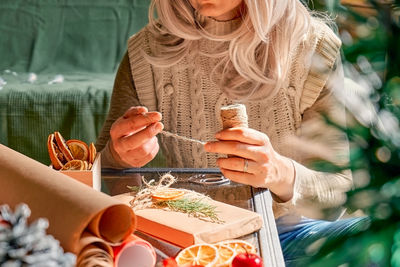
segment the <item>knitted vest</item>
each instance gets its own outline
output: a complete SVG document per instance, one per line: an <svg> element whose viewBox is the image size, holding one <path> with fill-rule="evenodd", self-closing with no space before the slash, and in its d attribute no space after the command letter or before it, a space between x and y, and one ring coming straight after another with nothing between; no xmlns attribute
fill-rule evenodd
<svg viewBox="0 0 400 267"><path fill-rule="evenodd" d="M233 103L210 78L210 72L216 64L214 60L199 54L195 51L191 51L182 61L170 68L158 68L148 63L143 56L143 50L151 55L155 41L149 30L145 28L128 40L128 51L133 79L140 103L152 111L156 110L162 113L165 130L183 136L203 141L214 140L214 134L222 129L220 118L220 108L225 105ZM327 27L319 25L310 32L307 39L300 44L292 60L289 74L280 90L275 96L258 101L249 101L245 103L249 119L249 127L267 134L275 150L279 153L302 163L301 156L292 153L291 148L283 143L286 137L297 133L302 121L302 115L306 109L312 106L317 99L329 76L337 58L341 43L335 34ZM169 167L215 167L217 155L205 152L202 145L170 137L161 136L161 147ZM205 40L200 40L198 44L199 48L204 50L213 45L213 41Z"/></svg>

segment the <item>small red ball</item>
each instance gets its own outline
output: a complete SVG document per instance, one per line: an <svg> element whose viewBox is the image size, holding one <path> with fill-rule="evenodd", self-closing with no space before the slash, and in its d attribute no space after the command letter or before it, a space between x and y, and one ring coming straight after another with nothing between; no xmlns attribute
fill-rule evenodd
<svg viewBox="0 0 400 267"><path fill-rule="evenodd" d="M236 255L232 262L232 267L263 267L263 262L261 258L261 257L256 254L252 253L238 253L240 254Z"/></svg>
<svg viewBox="0 0 400 267"><path fill-rule="evenodd" d="M166 259L165 258L162 262L163 265L161 266L166 267L178 267L178 265L174 258L170 258L172 257Z"/></svg>

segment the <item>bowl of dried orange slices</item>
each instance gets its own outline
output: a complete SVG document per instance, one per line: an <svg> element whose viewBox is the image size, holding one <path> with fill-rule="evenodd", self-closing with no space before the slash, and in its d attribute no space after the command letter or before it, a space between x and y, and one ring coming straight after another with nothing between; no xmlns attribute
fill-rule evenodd
<svg viewBox="0 0 400 267"><path fill-rule="evenodd" d="M83 141L76 139L65 140L60 133L57 131L48 135L47 146L52 168L61 172L85 184L90 186L99 191L100 191L101 183L100 179L101 173L100 153L97 153L95 146L93 143L88 144Z"/></svg>

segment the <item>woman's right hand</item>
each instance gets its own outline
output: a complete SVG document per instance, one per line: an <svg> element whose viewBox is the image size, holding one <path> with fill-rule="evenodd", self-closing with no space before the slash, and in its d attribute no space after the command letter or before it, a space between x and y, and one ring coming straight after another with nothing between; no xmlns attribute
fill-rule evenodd
<svg viewBox="0 0 400 267"><path fill-rule="evenodd" d="M110 149L114 159L126 165L133 167L142 167L153 159L159 151L159 146L156 134L162 131L164 126L160 121L162 117L160 112L148 112L147 107L136 106L127 110L124 115L116 120L112 125L110 131L111 140L110 141Z"/></svg>

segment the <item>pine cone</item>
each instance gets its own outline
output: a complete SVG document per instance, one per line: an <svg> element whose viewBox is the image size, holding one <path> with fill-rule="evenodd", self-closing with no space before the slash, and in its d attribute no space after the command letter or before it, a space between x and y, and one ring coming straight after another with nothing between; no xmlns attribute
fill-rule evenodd
<svg viewBox="0 0 400 267"><path fill-rule="evenodd" d="M27 221L31 213L29 207L25 204L21 204L16 207L15 214L11 211L8 205L0 205L0 266L8 267L31 266L36 266L47 267L58 266L67 267L75 265L76 257L73 253L65 253L57 240L52 235L46 235L46 230L49 225L48 220L41 218L28 225Z"/></svg>

